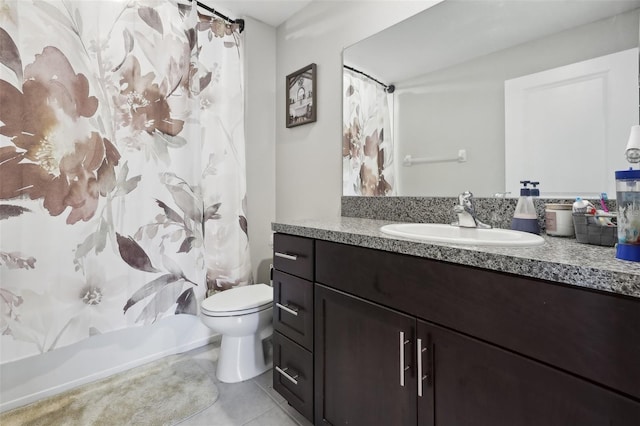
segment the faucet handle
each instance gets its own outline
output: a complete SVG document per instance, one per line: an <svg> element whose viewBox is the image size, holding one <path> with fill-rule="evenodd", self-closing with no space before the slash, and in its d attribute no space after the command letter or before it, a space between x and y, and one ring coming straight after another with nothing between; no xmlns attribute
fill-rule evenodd
<svg viewBox="0 0 640 426"><path fill-rule="evenodd" d="M458 199L460 205L467 205L467 206L471 205L473 196L473 193L469 191L462 192L464 193L459 194Z"/></svg>

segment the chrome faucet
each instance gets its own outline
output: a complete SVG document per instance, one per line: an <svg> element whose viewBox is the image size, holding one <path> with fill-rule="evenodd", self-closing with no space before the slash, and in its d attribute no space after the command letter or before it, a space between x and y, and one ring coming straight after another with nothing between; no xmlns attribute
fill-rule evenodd
<svg viewBox="0 0 640 426"><path fill-rule="evenodd" d="M481 228L485 229L492 228L492 226L484 223L478 219L475 211L475 207L473 199L473 195L470 191L466 191L458 195L458 204L454 206L453 211L457 216L457 221L453 222L452 225L461 227L472 228Z"/></svg>

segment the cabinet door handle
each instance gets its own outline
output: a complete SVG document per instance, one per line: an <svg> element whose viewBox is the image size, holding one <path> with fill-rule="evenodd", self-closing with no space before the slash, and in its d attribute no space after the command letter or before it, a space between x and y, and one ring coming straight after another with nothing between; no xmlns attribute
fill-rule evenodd
<svg viewBox="0 0 640 426"><path fill-rule="evenodd" d="M427 377L427 375L423 375L423 367L422 363L423 353L427 351L427 348L422 348L422 339L418 338L417 341L417 387L418 385L417 392L419 397L423 397L423 382Z"/></svg>
<svg viewBox="0 0 640 426"><path fill-rule="evenodd" d="M283 376L297 386L298 382L296 379L299 377L299 374L295 373L294 372L293 376L287 373L288 369L289 371L291 370L287 367L283 369L278 366L274 366L275 370Z"/></svg>
<svg viewBox="0 0 640 426"><path fill-rule="evenodd" d="M405 345L410 341L405 339L405 333L401 331L399 334L399 338L400 360L399 364L400 366L400 386L403 387L405 386L405 372L410 368L407 366L405 366Z"/></svg>
<svg viewBox="0 0 640 426"><path fill-rule="evenodd" d="M278 308L287 312L295 316L298 316L298 312L299 308L294 306L288 305L283 305L279 303L276 302L275 304Z"/></svg>
<svg viewBox="0 0 640 426"><path fill-rule="evenodd" d="M285 259L294 261L297 260L297 255L287 254L288 253L275 252L275 256L278 257Z"/></svg>

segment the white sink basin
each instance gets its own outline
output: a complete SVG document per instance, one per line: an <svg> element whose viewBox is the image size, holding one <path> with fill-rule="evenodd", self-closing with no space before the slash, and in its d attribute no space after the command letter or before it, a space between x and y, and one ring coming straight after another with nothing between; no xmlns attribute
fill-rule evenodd
<svg viewBox="0 0 640 426"><path fill-rule="evenodd" d="M455 244L490 246L517 247L527 247L538 246L544 244L544 240L541 236L525 232L495 228L491 229L470 228L466 228L445 224L417 223L399 223L382 226L380 232L390 235L418 239L430 242L441 242Z"/></svg>

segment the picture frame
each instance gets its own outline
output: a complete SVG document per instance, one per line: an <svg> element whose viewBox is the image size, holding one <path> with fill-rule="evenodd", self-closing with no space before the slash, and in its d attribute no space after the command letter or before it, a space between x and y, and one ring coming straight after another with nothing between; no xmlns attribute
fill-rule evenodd
<svg viewBox="0 0 640 426"><path fill-rule="evenodd" d="M312 63L286 76L285 96L286 106L286 127L289 128L317 121L316 73L316 64Z"/></svg>

